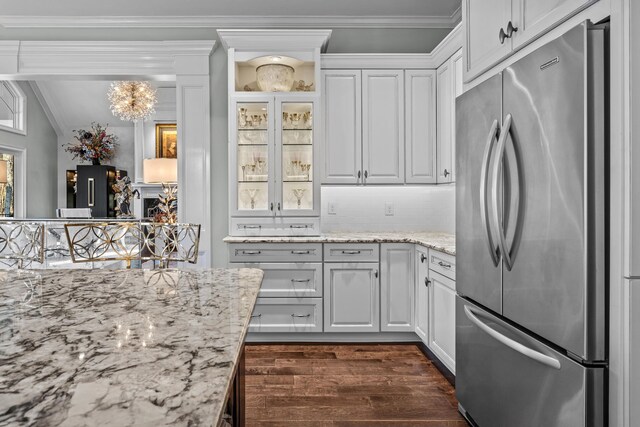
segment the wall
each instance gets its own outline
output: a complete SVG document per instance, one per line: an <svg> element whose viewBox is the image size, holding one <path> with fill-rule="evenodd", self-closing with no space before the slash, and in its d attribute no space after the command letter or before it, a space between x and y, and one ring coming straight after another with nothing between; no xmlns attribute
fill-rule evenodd
<svg viewBox="0 0 640 427"><path fill-rule="evenodd" d="M212 250L213 266L225 266L227 258L226 245L221 241L228 233L228 177L227 82L227 56L225 51L218 45L210 61L212 98L211 102L212 148L211 154L212 204L211 210L212 220ZM445 29L335 29L328 47L328 53L360 53L364 52L393 53L423 53L431 51L449 31ZM213 28L183 29L132 29L122 28L115 31L108 29L14 29L0 28L0 40L188 40L217 39L217 34Z"/></svg>
<svg viewBox="0 0 640 427"><path fill-rule="evenodd" d="M322 191L321 227L323 232L350 231L437 231L455 233L455 185L433 185L431 186L323 186ZM385 206L388 202L393 205L394 215L390 216L385 214ZM335 214L329 214L329 204L334 204Z"/></svg>
<svg viewBox="0 0 640 427"><path fill-rule="evenodd" d="M33 91L27 82L19 82L20 87L27 97L27 136L0 130L0 145L26 150L27 169L26 174L26 191L27 195L26 212L26 217L38 218L55 216L55 210L57 206L55 177L57 172L57 135L48 120Z"/></svg>

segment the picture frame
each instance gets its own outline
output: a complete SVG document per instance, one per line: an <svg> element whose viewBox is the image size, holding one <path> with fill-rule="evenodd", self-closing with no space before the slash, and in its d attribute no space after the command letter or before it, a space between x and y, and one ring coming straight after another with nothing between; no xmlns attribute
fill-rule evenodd
<svg viewBox="0 0 640 427"><path fill-rule="evenodd" d="M158 123L155 125L156 143L156 158L177 158L177 125L174 123Z"/></svg>

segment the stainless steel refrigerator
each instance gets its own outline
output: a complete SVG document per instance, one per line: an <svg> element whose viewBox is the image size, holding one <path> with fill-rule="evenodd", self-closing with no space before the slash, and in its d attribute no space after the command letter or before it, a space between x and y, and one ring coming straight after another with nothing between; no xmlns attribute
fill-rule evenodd
<svg viewBox="0 0 640 427"><path fill-rule="evenodd" d="M457 302L456 307L456 390L461 412L480 427L596 426L605 425L607 339L606 334L606 191L606 29L585 22L545 45L459 97L456 104L457 178L456 201Z"/></svg>

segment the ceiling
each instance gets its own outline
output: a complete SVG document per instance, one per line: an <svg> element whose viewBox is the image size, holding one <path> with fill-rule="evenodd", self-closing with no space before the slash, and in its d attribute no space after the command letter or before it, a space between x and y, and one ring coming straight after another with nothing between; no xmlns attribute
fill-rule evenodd
<svg viewBox="0 0 640 427"><path fill-rule="evenodd" d="M111 81L43 80L44 81L30 82L58 135L68 134L73 129L85 128L93 122L107 124L111 127L133 127L133 122L122 121L111 113L107 94ZM175 108L175 88L161 88L157 90L158 102L155 110L160 111L166 108Z"/></svg>
<svg viewBox="0 0 640 427"><path fill-rule="evenodd" d="M109 25L114 26L113 17L130 18L123 21L129 26L151 26L150 21L155 20L169 27L173 21L178 26L194 26L205 23L207 18L216 24L227 22L242 26L242 18L247 19L247 26L260 17L263 23L270 23L274 26L299 26L300 22L310 26L315 22L331 24L331 18L344 27L350 25L348 18L354 18L352 26L360 26L368 19L382 27L389 19L400 25L404 19L408 26L435 24L433 26L454 26L460 18L460 0L254 0L112 0L100 2L88 2L84 0L59 0L53 1L32 0L4 1L0 13L0 24L6 27L50 26L83 27L98 25L107 26L106 21L110 20ZM70 18L85 17L86 20L70 20Z"/></svg>

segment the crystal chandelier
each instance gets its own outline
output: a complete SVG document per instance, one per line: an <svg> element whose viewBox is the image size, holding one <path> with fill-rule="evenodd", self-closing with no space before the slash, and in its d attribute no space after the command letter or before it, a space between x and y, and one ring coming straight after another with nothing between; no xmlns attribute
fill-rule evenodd
<svg viewBox="0 0 640 427"><path fill-rule="evenodd" d="M156 112L154 108L157 101L156 94L156 90L150 86L149 82L137 81L119 81L111 83L108 95L111 112L122 120L135 122L145 119Z"/></svg>

